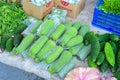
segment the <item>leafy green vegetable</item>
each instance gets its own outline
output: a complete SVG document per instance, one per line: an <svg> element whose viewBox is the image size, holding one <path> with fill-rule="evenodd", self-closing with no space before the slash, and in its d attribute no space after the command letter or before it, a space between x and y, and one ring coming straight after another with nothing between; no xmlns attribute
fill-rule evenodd
<svg viewBox="0 0 120 80"><path fill-rule="evenodd" d="M21 3L12 2L14 3L8 3L1 1L0 2L0 23L1 21L0 27L0 31L1 29L0 35L9 35L10 36L14 34L16 29L21 27L23 24L24 26L23 21L26 17L26 15L22 8L23 7L19 4Z"/></svg>
<svg viewBox="0 0 120 80"><path fill-rule="evenodd" d="M103 0L104 2L104 4L103 4L98 7L99 9L104 11L106 13L113 13L120 14L120 0Z"/></svg>

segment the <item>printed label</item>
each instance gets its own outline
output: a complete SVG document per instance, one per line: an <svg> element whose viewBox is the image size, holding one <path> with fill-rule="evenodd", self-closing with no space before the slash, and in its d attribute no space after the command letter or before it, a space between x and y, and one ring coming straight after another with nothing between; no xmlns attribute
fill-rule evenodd
<svg viewBox="0 0 120 80"><path fill-rule="evenodd" d="M48 3L47 2L46 7L49 7L52 3L52 1Z"/></svg>
<svg viewBox="0 0 120 80"><path fill-rule="evenodd" d="M63 0L61 0L61 2L64 6L68 6L69 4L69 3Z"/></svg>

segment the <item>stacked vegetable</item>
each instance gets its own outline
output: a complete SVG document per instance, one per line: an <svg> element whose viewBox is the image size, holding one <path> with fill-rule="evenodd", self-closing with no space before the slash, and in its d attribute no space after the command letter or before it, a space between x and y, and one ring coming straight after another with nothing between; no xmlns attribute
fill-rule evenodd
<svg viewBox="0 0 120 80"><path fill-rule="evenodd" d="M27 27L23 22L23 21L26 17L26 16L23 10L21 5L19 4L21 3L6 3L2 1L0 3L0 23L1 21L0 28L0 47L2 50L3 51L6 49L9 53L15 45L17 47L22 39L23 35L22 37L21 32Z"/></svg>
<svg viewBox="0 0 120 80"><path fill-rule="evenodd" d="M45 20L44 22L38 21L36 25L32 28L30 34L26 35L19 45L16 47L14 47L13 52L15 54L20 54L27 50L28 50L28 56L34 59L36 63L37 62L42 62L46 64L50 64L49 65L48 71L49 70L51 74L57 73L61 76L60 77L64 78L67 73L76 66L77 62L77 58L75 58L75 56L83 46L88 48L91 49L91 46L84 46L83 41L83 39L86 33L89 32L89 26L85 25L81 26L80 22L75 22L73 25L71 21L66 21L66 22L62 24L63 23L59 24L56 28L55 25L54 27L55 23L53 20L49 19L50 20ZM37 30L40 26L40 30L38 32ZM64 71L62 70L63 68L64 70ZM50 31L53 30L52 32ZM69 64L69 69L68 67ZM85 56L84 58L86 58Z"/></svg>
<svg viewBox="0 0 120 80"><path fill-rule="evenodd" d="M120 66L120 48L119 50L120 46L119 44L120 42L120 38L119 36L115 34L111 34L107 33L101 35L99 34L95 34L92 32L90 32L86 34L84 41L86 45L91 45L91 49L92 47L90 55L87 60L88 62L89 67L95 67L93 68L100 67L98 68L102 71L100 72L104 72L108 70L108 69L112 70L110 71L116 74L117 75L118 73L116 72L119 72ZM116 78L118 78L118 80L119 80L118 75Z"/></svg>

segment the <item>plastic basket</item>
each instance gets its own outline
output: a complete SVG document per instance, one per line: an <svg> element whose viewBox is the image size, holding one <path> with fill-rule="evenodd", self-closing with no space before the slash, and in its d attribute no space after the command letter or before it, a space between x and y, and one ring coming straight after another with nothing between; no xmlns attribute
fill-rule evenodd
<svg viewBox="0 0 120 80"><path fill-rule="evenodd" d="M111 13L105 13L101 10L98 9L98 6L104 3L103 0L99 0L96 5L94 9L94 14L92 24L96 27L101 28L108 31L115 33L120 35L120 15L115 14Z"/></svg>

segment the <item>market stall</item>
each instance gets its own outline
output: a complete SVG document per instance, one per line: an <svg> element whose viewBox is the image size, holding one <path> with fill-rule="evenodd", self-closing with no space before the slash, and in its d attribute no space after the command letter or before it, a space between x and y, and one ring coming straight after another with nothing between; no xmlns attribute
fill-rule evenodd
<svg viewBox="0 0 120 80"><path fill-rule="evenodd" d="M54 0L57 2L49 2L46 6L42 6L42 5L43 4L38 4L36 5L43 8L38 8L34 5L26 0L23 0L23 6L24 11L23 10L22 12L22 8L15 9L13 15L11 17L7 18L5 16L4 20L8 19L9 23L7 24L1 24L1 26L7 26L11 27L7 30L8 32L4 33L6 30L1 27L2 29L0 30L5 30L5 31L1 31L0 37L3 33L4 34L12 33L8 35L11 38L9 38L6 43L2 42L2 36L1 39L1 45L5 44L5 46L0 49L4 51L1 51L0 58L0 62L7 64L11 66L16 67L23 70L28 72L33 73L45 79L46 80L70 80L70 75L72 76L70 71L74 69L76 70L75 71L79 70L81 74L83 70L91 73L95 71L95 75L89 76L90 77L95 76L93 77L97 76L97 78L90 80L117 80L110 77L114 77L115 74L116 75L115 77L119 79L119 66L120 68L119 57L120 57L119 50L117 50L119 46L119 41L120 39L117 32L116 31L116 29L113 29L113 32L117 33L117 34L112 34L112 33L96 27L93 27L94 24L95 26L100 25L99 20L95 21L97 19L93 19L94 13L94 9L97 2L96 0L86 0L84 9L83 7L84 5L84 0L80 3L80 1L78 6L74 6L76 3L67 7L65 6L70 5L65 2L61 2L61 4L57 4L58 0ZM119 24L120 18L114 20L118 21L115 27L119 29L120 25ZM15 13L17 15L18 12L23 15L22 18L17 16L13 19ZM17 24L15 22L17 21L14 21L16 17L20 18ZM10 23L14 23L11 25L14 26L15 30L16 31L12 31L12 28L10 24ZM108 25L107 29L111 32L111 28L108 28L111 25ZM24 26L20 29L16 27L23 25ZM33 17L28 17L24 12L28 13L26 14ZM59 7L57 8L52 8L54 5L54 3L56 3L54 7ZM71 8L75 9L74 10L73 13ZM81 7L80 10L76 10L80 7ZM89 67L93 68L95 68L90 70ZM15 43L13 45L9 44L11 43ZM26 26L24 25L25 24L29 27L24 27ZM57 9L61 7L63 9ZM4 6L3 10L6 8ZM22 24L23 20L25 22ZM103 44L105 46L100 46ZM13 12L10 9L11 13ZM42 19L43 20L38 20L38 19ZM116 66L117 64L117 68L115 68ZM64 5L65 7L61 6ZM104 23L106 26L107 24ZM4 2L3 5L5 4ZM9 2L8 5L10 4ZM61 10L64 9L66 10ZM43 12L40 11L42 10ZM119 18L119 13L118 16ZM70 17L65 17L68 16ZM13 21L10 20L12 19ZM15 47L10 47L13 46ZM106 66L108 67L103 67Z"/></svg>

